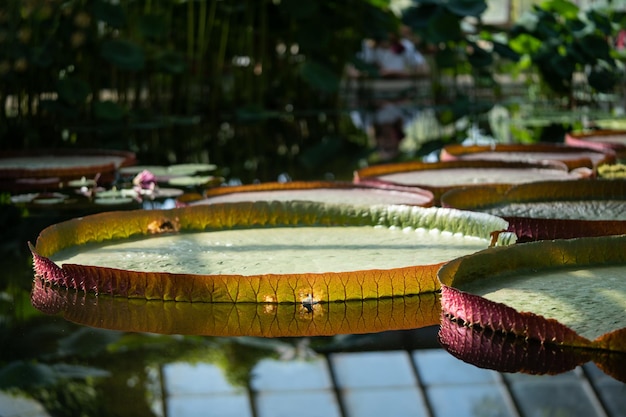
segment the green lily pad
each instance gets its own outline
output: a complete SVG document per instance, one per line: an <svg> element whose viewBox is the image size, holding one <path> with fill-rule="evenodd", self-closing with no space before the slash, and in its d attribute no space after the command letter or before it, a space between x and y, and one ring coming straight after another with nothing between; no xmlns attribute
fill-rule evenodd
<svg viewBox="0 0 626 417"><path fill-rule="evenodd" d="M257 202L191 206L167 210L135 211L102 213L54 225L42 231L37 241L37 248L32 247L37 275L52 284L125 297L184 301L282 303L310 303L404 296L435 291L439 288L435 273L441 263L465 253L471 253L494 244L510 244L515 236L499 233L506 228L506 222L497 217L478 213L411 206L362 206L336 205L307 202Z"/></svg>
<svg viewBox="0 0 626 417"><path fill-rule="evenodd" d="M442 283L442 308L446 316L467 326L509 334L514 337L559 345L626 352L626 341L622 316L626 306L626 235L534 242L499 248L493 248L453 260L441 268L438 275Z"/></svg>

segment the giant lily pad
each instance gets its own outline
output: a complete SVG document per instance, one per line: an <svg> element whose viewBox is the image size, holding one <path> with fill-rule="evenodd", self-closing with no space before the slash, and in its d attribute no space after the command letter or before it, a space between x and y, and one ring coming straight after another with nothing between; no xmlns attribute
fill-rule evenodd
<svg viewBox="0 0 626 417"><path fill-rule="evenodd" d="M23 189L25 179L38 179L53 178L58 179L58 183L85 177L89 178L101 174L101 181L105 181L109 176L111 180L116 170L123 166L132 165L135 161L134 153L122 151L100 150L85 150L33 150L24 152L18 151L0 153L0 187L4 189Z"/></svg>
<svg viewBox="0 0 626 417"><path fill-rule="evenodd" d="M626 304L626 235L535 242L490 249L456 259L443 266L438 273L442 286L442 310L446 318L470 327L508 335L514 338L552 345L608 351L626 352L626 330L623 315Z"/></svg>
<svg viewBox="0 0 626 417"><path fill-rule="evenodd" d="M32 304L46 314L60 314L67 320L88 326L122 331L193 335L226 336L291 337L373 333L385 331L414 329L438 324L441 310L438 293L428 293L410 297L401 297L340 303L319 303L315 305L251 303L176 303L162 301L116 297L72 291L48 285L43 280L35 279L31 296Z"/></svg>
<svg viewBox="0 0 626 417"><path fill-rule="evenodd" d="M626 233L626 180L582 180L565 182L559 181L546 181L517 185L504 192L500 189L486 186L469 189L458 189L447 192L441 199L443 207L480 211L500 216L509 221L509 231L514 232L521 241L592 236L616 235Z"/></svg>
<svg viewBox="0 0 626 417"><path fill-rule="evenodd" d="M442 263L461 255L481 250L498 240L500 244L510 243L512 235L498 233L508 226L503 219L486 214L445 209L408 206L357 206L324 204L309 202L258 202L203 205L166 210L116 212L102 213L57 224L43 229L33 250L35 274L51 284L92 292L134 298L186 301L276 303L287 302L311 305L321 302L374 299L432 292L439 289L436 272Z"/></svg>
<svg viewBox="0 0 626 417"><path fill-rule="evenodd" d="M417 162L408 162L378 165L363 168L355 172L355 183L370 184L419 187L432 191L435 197L436 204L440 203L441 196L446 192L453 189L465 187L473 187L488 184L496 186L504 190L515 184L551 179L556 180L569 180L578 179L592 173L585 173L579 170L575 172L568 172L566 165L557 161L538 163L510 162L500 161L471 161L460 160L431 163Z"/></svg>
<svg viewBox="0 0 626 417"><path fill-rule="evenodd" d="M608 149L615 152L617 158L622 159L626 158L626 130L614 130L606 129L604 130L600 130L585 132L570 132L565 135L565 142L569 145L579 147L584 147L601 151Z"/></svg>
<svg viewBox="0 0 626 417"><path fill-rule="evenodd" d="M566 164L570 170L583 167L593 169L604 163L612 163L616 161L615 153L607 148L601 151L558 144L541 143L532 145L518 144L474 145L469 146L463 145L446 145L441 152L441 161L464 160L496 160L529 162L552 161L560 161Z"/></svg>
<svg viewBox="0 0 626 417"><path fill-rule="evenodd" d="M250 201L291 201L295 200L324 202L329 203L374 204L400 204L415 205L425 207L431 206L433 201L433 194L429 191L414 187L391 186L383 188L372 185L362 185L345 182L307 181L298 181L285 183L266 183L240 186L212 188L207 190L204 198L191 204L213 204L223 202Z"/></svg>

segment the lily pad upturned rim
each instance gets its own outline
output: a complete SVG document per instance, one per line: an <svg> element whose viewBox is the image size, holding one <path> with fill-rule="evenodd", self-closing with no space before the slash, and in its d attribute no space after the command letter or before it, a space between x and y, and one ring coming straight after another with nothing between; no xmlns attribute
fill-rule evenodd
<svg viewBox="0 0 626 417"><path fill-rule="evenodd" d="M544 317L529 311L518 311L502 303L491 301L481 296L463 291L464 284L483 279L502 279L506 276L514 276L515 272L542 271L551 271L576 267L584 267L618 265L626 265L626 234L615 236L589 237L534 242L515 245L491 248L458 258L444 264L437 273L441 286L442 295L441 302L444 317L478 329L487 329L542 343L551 343L579 348L601 349L611 351L626 352L625 328L621 328L605 334L592 341L578 334L573 330L554 319Z"/></svg>
<svg viewBox="0 0 626 417"><path fill-rule="evenodd" d="M0 152L0 158L31 157L36 158L40 156L71 156L80 157L81 155L88 156L108 156L121 157L123 162L118 166L113 163L86 165L82 166L65 168L61 167L55 168L41 168L37 169L27 168L0 168L0 178L16 179L25 178L39 178L58 177L62 180L79 179L82 177L91 177L97 174L112 173L123 166L133 165L136 161L135 153L129 151L96 149L36 149L38 150L18 151L10 151Z"/></svg>
<svg viewBox="0 0 626 417"><path fill-rule="evenodd" d="M603 200L626 199L626 181L622 180L600 179L587 179L575 181L542 181L515 185L506 190L500 188L487 185L471 188L460 188L446 192L441 198L441 203L443 207L474 211L480 211L492 206L514 203L528 203L546 201ZM509 222L508 230L516 234L521 241L525 241L549 239L561 239L626 234L626 221L621 220L567 219L557 218L537 218L521 216L501 216Z"/></svg>
<svg viewBox="0 0 626 417"><path fill-rule="evenodd" d="M500 204L535 202L558 200L566 201L590 199L608 200L617 199L626 199L626 181L622 180L600 179L587 179L576 181L540 181L513 185L502 194L499 188L486 185L474 188L459 188L448 192L442 196L442 202L446 207L464 210L473 210Z"/></svg>
<svg viewBox="0 0 626 417"><path fill-rule="evenodd" d="M505 144L483 145L471 145L453 144L447 145L441 150L440 157L441 161L450 161L462 159L468 155L483 153L510 153L523 152L535 153L539 155L542 153L561 153L565 155L569 154L580 153L596 154L598 159L595 163L590 157L581 156L575 159L567 158L561 159L550 157L545 159L552 161L554 160L563 162L567 166L570 171L579 168L588 168L592 169L604 163L614 163L617 159L614 151L610 149L604 149L600 150L583 147L578 147L557 143L536 143L534 144Z"/></svg>
<svg viewBox="0 0 626 417"><path fill-rule="evenodd" d="M400 185L392 181L382 179L381 176L417 171L465 169L472 168L481 169L485 168L490 169L542 169L568 172L568 167L564 162L554 160L533 162L511 161L487 160L460 160L455 160L432 162L420 162L416 161L375 165L357 170L354 174L354 182L361 184L370 184L382 187L387 186L395 186L418 187L432 191L438 205L442 195L447 191L463 187L478 187L484 185L483 183L433 186L428 184ZM514 184L504 182L494 182L489 185L505 190ZM582 172L572 173L580 178L584 177Z"/></svg>
<svg viewBox="0 0 626 417"><path fill-rule="evenodd" d="M80 290L126 297L177 301L279 303L298 303L311 299L322 302L370 299L412 295L440 290L436 274L441 263L383 270L360 270L336 273L237 275L216 275L176 274L164 272L140 272L73 264L56 265L48 257L65 248L88 243L167 233L270 227L318 226L322 227L363 226L409 227L444 230L482 238L493 243L494 237L502 244L509 244L511 236L499 233L507 228L507 222L498 217L480 213L438 208L425 208L414 206L356 206L307 202L244 202L193 206L164 210L135 210L123 212L107 212L70 220L47 227L40 233L35 248L30 244L36 275L52 284ZM176 284L193 277L193 284L189 286ZM373 285L363 286L365 280L373 281Z"/></svg>
<svg viewBox="0 0 626 417"><path fill-rule="evenodd" d="M429 207L433 205L434 196L432 192L424 188L391 185L382 187L375 184L362 184L346 181L291 181L289 182L265 182L265 183L236 186L215 187L205 190L204 197L208 203L212 197L238 193L269 191L304 190L337 189L344 189L348 190L352 189L388 191L395 191L410 194L414 196L419 196L424 198L424 204L420 204L421 207ZM201 204L203 200L193 201L193 204Z"/></svg>
<svg viewBox="0 0 626 417"><path fill-rule="evenodd" d="M602 130L597 130L581 132L568 132L565 136L565 143L572 146L579 147L584 147L595 150L603 151L607 149L614 151L616 154L617 158L621 158L626 157L626 130L622 130L600 129ZM620 136L624 136L624 143L605 141L602 139L611 136Z"/></svg>

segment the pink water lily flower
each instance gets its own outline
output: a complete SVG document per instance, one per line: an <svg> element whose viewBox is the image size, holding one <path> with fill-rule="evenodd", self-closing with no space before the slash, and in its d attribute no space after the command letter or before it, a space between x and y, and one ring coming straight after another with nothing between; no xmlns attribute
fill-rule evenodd
<svg viewBox="0 0 626 417"><path fill-rule="evenodd" d="M135 189L139 189L137 191L145 190L154 191L156 187L156 177L153 173L148 170L143 170L134 177L132 182Z"/></svg>

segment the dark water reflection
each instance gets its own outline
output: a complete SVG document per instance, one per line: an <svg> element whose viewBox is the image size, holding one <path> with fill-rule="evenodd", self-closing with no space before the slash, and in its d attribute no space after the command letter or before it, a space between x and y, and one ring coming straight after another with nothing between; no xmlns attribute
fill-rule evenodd
<svg viewBox="0 0 626 417"><path fill-rule="evenodd" d="M442 346L455 357L479 367L504 372L518 372L540 375L553 375L569 371L588 362L592 361L607 374L620 381L626 382L626 354L595 349L585 349L529 340L502 333L462 325L442 315L439 294L429 293L417 296L305 305L301 304L241 303L195 303L133 299L92 294L53 286L35 278L31 295L32 304L46 314L58 314L69 321L86 326L125 332L186 335L190 336L290 338L330 337L340 335L374 335L384 332L419 329L439 326L438 339Z"/></svg>

